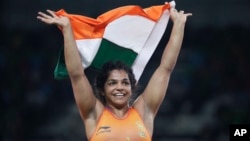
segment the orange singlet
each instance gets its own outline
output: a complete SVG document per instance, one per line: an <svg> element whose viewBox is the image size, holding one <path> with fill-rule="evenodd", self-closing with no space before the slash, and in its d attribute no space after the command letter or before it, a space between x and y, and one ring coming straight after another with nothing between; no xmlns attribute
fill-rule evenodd
<svg viewBox="0 0 250 141"><path fill-rule="evenodd" d="M93 135L90 140L91 141L151 141L151 137L149 135L148 131L147 131L141 118L137 111L133 108L129 109L127 117L123 119L119 119L115 117L114 116L109 110L105 108L98 122L97 127Z"/></svg>

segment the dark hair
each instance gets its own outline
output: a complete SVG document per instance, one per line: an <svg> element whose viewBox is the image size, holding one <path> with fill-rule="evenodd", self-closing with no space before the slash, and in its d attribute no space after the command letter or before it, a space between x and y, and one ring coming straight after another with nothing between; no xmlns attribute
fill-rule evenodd
<svg viewBox="0 0 250 141"><path fill-rule="evenodd" d="M102 94L104 91L104 85L107 80L109 76L111 71L114 70L123 70L128 74L129 80L131 85L132 93L135 93L136 89L137 89L135 76L134 75L133 70L124 63L120 61L113 62L111 61L106 63L102 66L101 70L97 76L95 80L95 92L97 96L97 97L104 105L106 104L106 100L105 99L102 95Z"/></svg>

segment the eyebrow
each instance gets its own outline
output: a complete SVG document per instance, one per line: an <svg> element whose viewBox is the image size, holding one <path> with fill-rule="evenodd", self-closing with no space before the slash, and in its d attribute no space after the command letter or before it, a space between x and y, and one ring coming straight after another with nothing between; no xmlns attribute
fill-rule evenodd
<svg viewBox="0 0 250 141"><path fill-rule="evenodd" d="M114 79L108 79L107 82L112 81L118 81L120 80ZM123 80L128 81L130 80L127 78L125 78L120 81L125 81Z"/></svg>

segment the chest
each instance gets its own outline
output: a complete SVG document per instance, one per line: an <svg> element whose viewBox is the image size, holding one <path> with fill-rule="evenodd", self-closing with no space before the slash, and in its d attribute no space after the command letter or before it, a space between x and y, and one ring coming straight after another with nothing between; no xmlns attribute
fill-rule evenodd
<svg viewBox="0 0 250 141"><path fill-rule="evenodd" d="M115 118L110 116L105 116L100 120L95 132L91 141L150 141L150 138L146 129L141 119L140 118L132 117L134 118L129 117L125 119L121 120Z"/></svg>

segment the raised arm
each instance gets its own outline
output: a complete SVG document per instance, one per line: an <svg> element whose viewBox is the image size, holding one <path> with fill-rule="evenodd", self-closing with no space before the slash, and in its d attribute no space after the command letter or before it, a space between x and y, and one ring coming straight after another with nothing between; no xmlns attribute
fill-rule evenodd
<svg viewBox="0 0 250 141"><path fill-rule="evenodd" d="M164 50L159 67L157 68L152 76L149 81L149 82L141 96L139 97L137 103L135 104L138 104L140 109L142 104L142 111L144 111L143 115L154 118L165 96L166 92L169 82L170 76L175 66L179 54L183 39L184 33L184 29L187 17L193 15L190 13L185 14L184 11L179 11L179 12L175 9L171 9L170 12L170 17L173 22L173 25L171 33L170 38Z"/></svg>
<svg viewBox="0 0 250 141"><path fill-rule="evenodd" d="M49 24L53 24L58 25L61 29L63 34L64 40L64 51L66 67L70 78L74 94L75 100L80 112L81 116L84 120L86 120L90 118L92 119L96 119L96 104L98 103L95 96L94 95L92 88L87 78L84 73L84 70L82 66L80 57L76 44L72 30L69 18L61 16L61 17L57 16L53 11L49 10L46 11L50 14L46 14L41 12L37 13L40 15L37 18L41 20L43 22Z"/></svg>

